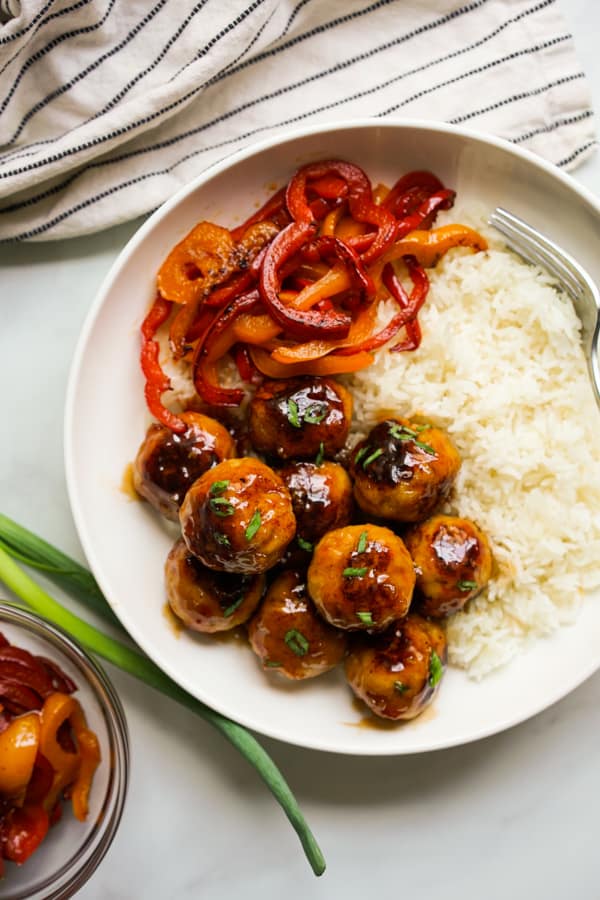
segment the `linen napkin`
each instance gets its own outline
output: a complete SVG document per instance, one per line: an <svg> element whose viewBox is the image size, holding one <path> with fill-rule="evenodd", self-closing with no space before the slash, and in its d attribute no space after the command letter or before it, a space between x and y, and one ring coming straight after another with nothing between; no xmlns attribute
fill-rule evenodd
<svg viewBox="0 0 600 900"><path fill-rule="evenodd" d="M596 142L589 91L571 37L554 0L378 0L372 3L353 0L187 0L0 0L0 153L0 240L48 240L92 232L152 210L207 166L246 144L303 125L360 117L414 117L460 123L507 138L568 169L594 150Z"/></svg>

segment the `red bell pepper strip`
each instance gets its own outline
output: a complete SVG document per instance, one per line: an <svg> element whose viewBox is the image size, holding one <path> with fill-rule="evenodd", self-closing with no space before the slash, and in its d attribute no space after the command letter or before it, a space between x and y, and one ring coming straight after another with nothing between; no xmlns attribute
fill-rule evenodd
<svg viewBox="0 0 600 900"><path fill-rule="evenodd" d="M346 182L348 189L347 197L350 213L356 221L376 226L377 230L370 245L363 255L363 262L367 265L379 256L396 238L396 220L389 210L374 203L370 181L364 171L355 165L337 160L330 160L305 166L296 173L289 183L286 195L286 203L291 216L297 223L307 225L315 222L306 194L308 183L334 175Z"/></svg>
<svg viewBox="0 0 600 900"><path fill-rule="evenodd" d="M298 340L303 341L318 337L337 338L347 336L351 322L350 317L337 311L323 312L316 310L307 310L303 311L286 306L279 297L282 281L281 270L287 260L303 247L306 242L314 238L317 223L303 221L292 223L280 232L269 245L264 258L261 271L259 285L261 297L271 316L288 334Z"/></svg>
<svg viewBox="0 0 600 900"><path fill-rule="evenodd" d="M312 262L319 260L323 257L336 256L346 267L353 285L361 295L363 300L368 301L373 300L375 293L375 285L366 270L362 261L354 249L345 242L333 236L319 236L312 241L302 250L302 255Z"/></svg>
<svg viewBox="0 0 600 900"><path fill-rule="evenodd" d="M186 430L186 424L163 405L162 400L162 394L171 388L170 380L163 371L159 362L159 344L154 339L155 334L163 323L168 319L172 304L158 295L141 326L142 342L140 357L142 371L146 380L144 392L147 406L154 417L172 431L181 434Z"/></svg>
<svg viewBox="0 0 600 900"><path fill-rule="evenodd" d="M215 383L215 366L221 354L214 354L214 345L230 324L243 312L249 312L255 309L260 303L260 297L258 291L254 290L237 298L221 313L214 320L197 344L192 361L192 375L196 391L208 404L216 406L239 406L245 394L244 389L224 388Z"/></svg>
<svg viewBox="0 0 600 900"><path fill-rule="evenodd" d="M20 808L13 808L8 815L3 825L0 843L0 855L20 865L24 863L39 846L46 836L49 825L49 819L46 810L40 805L27 805Z"/></svg>
<svg viewBox="0 0 600 900"><path fill-rule="evenodd" d="M257 223L265 221L275 221L276 224L281 224L282 227L289 222L289 216L286 209L285 200L286 188L281 188L272 195L259 210L258 210L243 223L231 231L231 235L234 241L239 241L250 226Z"/></svg>
<svg viewBox="0 0 600 900"><path fill-rule="evenodd" d="M444 188L443 183L433 174L427 171L416 170L407 173L399 178L389 191L382 204L398 218L402 218L407 213L402 210L406 204L405 198L413 198L420 195L420 200Z"/></svg>
<svg viewBox="0 0 600 900"><path fill-rule="evenodd" d="M418 349L421 341L421 330L417 319L417 315L427 296L429 289L429 279L424 270L413 257L407 256L405 260L413 285L410 297L407 296L390 263L385 266L382 275L383 281L390 293L403 308L404 313L410 317L406 323L407 340L393 346L390 351L399 352Z"/></svg>

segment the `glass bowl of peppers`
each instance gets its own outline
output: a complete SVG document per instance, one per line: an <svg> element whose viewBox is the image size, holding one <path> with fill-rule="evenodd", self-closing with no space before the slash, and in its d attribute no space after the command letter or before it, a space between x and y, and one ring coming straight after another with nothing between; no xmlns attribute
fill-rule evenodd
<svg viewBox="0 0 600 900"><path fill-rule="evenodd" d="M0 603L0 897L15 900L64 900L78 891L99 865L115 836L122 814L128 782L129 746L127 727L122 705L105 673L77 643L60 630L35 615L8 604Z"/></svg>

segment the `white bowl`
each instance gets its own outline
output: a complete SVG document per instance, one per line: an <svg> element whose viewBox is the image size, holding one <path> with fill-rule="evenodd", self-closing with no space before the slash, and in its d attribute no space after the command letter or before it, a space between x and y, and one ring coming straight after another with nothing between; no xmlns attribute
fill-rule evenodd
<svg viewBox="0 0 600 900"><path fill-rule="evenodd" d="M84 326L71 373L66 416L66 470L73 513L87 557L103 591L126 628L151 658L185 689L214 708L254 730L301 746L360 755L399 754L443 748L477 739L523 721L566 695L600 666L600 595L586 602L576 625L538 642L509 665L477 684L455 669L448 672L434 707L419 719L392 729L364 728L339 672L303 684L282 684L263 675L248 648L174 630L166 619L163 564L173 539L147 505L129 501L120 488L125 467L132 460L145 431L147 419L138 360L138 327L154 294L156 269L173 245L201 218L232 226L242 220L277 186L284 184L299 165L322 158L341 157L360 164L374 181L391 182L410 169L430 169L457 192L461 203L474 202L491 210L499 204L521 216L565 246L600 282L600 255L596 249L600 226L600 207L592 196L551 165L508 143L454 127L415 121L381 122L363 120L303 131L249 148L210 168L158 210L128 243L110 272Z"/></svg>

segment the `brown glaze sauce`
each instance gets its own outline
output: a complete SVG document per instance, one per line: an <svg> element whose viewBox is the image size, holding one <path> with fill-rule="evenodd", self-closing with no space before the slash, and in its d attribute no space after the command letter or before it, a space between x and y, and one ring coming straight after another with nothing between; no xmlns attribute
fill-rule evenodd
<svg viewBox="0 0 600 900"><path fill-rule="evenodd" d="M170 630L178 639L184 629L184 625L178 617L173 612L169 603L165 602L162 612L168 623Z"/></svg>
<svg viewBox="0 0 600 900"><path fill-rule="evenodd" d="M133 463L129 462L126 466L123 473L120 485L120 491L127 496L130 501L141 501L142 499L136 491L134 487L133 470Z"/></svg>

